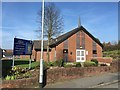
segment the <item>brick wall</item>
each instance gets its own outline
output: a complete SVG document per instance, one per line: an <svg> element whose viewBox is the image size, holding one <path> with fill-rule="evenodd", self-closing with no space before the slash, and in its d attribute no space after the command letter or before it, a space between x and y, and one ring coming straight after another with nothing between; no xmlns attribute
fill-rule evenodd
<svg viewBox="0 0 120 90"><path fill-rule="evenodd" d="M76 60L76 34L72 35L72 36L68 38L68 61L75 62ZM69 53L72 52L72 54Z"/></svg>
<svg viewBox="0 0 120 90"><path fill-rule="evenodd" d="M36 53L36 61L40 61L41 53L42 52L38 51ZM44 51L43 54L43 60L46 61L47 61L47 51Z"/></svg>
<svg viewBox="0 0 120 90"><path fill-rule="evenodd" d="M97 44L97 57L102 57L103 56L102 53L102 47Z"/></svg>
<svg viewBox="0 0 120 90"><path fill-rule="evenodd" d="M92 67L78 68L61 68L49 69L47 72L47 84L53 83L61 81L74 79L77 78L82 78L83 77L96 75L109 72L117 72L118 71L118 67L103 66L99 66L101 67Z"/></svg>
<svg viewBox="0 0 120 90"><path fill-rule="evenodd" d="M2 86L0 87L5 88L29 88L34 85L38 85L37 81L38 83L38 77L34 77L34 78L23 79L17 80L10 80L4 81L2 82Z"/></svg>
<svg viewBox="0 0 120 90"><path fill-rule="evenodd" d="M113 59L110 57L91 57L91 59L96 59L100 62L107 63L112 63Z"/></svg>
<svg viewBox="0 0 120 90"><path fill-rule="evenodd" d="M50 53L50 61L55 61L55 48L52 48L51 52Z"/></svg>
<svg viewBox="0 0 120 90"><path fill-rule="evenodd" d="M93 51L92 46L92 40L86 33L85 36L85 47L87 52L88 50L88 55L86 55L86 60L90 60L90 56L91 58L93 54L92 53L92 49Z"/></svg>
<svg viewBox="0 0 120 90"><path fill-rule="evenodd" d="M63 59L63 42L57 46L56 47L56 59L58 60ZM51 55L52 55L52 54L51 53Z"/></svg>
<svg viewBox="0 0 120 90"><path fill-rule="evenodd" d="M35 60L36 60L36 56L37 54L33 46L32 55L32 59Z"/></svg>
<svg viewBox="0 0 120 90"><path fill-rule="evenodd" d="M20 55L20 59L30 59L30 55Z"/></svg>

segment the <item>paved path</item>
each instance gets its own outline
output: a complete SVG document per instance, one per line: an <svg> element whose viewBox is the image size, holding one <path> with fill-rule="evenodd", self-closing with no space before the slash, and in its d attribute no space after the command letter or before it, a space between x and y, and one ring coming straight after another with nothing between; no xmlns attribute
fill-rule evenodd
<svg viewBox="0 0 120 90"><path fill-rule="evenodd" d="M44 88L92 88L90 87L94 88L94 86L98 86L98 85L110 82L114 82L114 81L118 80L118 73L107 73L103 74L100 74L95 76L80 78L71 80L62 82L58 82L54 84L50 84L45 86ZM118 88L118 84L114 86L116 87L117 88Z"/></svg>

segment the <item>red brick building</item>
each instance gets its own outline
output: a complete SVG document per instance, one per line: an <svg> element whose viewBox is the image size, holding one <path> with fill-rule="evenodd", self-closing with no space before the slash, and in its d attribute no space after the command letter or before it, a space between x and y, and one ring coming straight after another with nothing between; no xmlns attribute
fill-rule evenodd
<svg viewBox="0 0 120 90"><path fill-rule="evenodd" d="M71 62L83 62L87 60L91 60L93 57L97 58L101 58L103 56L102 53L102 47L103 47L99 40L97 39L91 34L82 26L78 27L52 40L51 44L50 45L50 61L53 61L63 59L64 61ZM32 59L33 58L35 59L33 60L39 61L40 59L41 42L40 44L41 41L36 40L32 42L34 42L33 51ZM44 56L43 56L45 61L47 61L47 52L46 54L47 50L47 41L44 41Z"/></svg>

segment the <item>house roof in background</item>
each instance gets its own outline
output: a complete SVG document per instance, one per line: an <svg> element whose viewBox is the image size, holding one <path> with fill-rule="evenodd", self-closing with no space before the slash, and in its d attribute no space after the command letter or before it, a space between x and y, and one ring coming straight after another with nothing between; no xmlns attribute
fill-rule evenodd
<svg viewBox="0 0 120 90"><path fill-rule="evenodd" d="M103 47L103 46L97 38L96 38L91 34L82 26L77 28L76 28L58 37L54 39L53 38L50 44L50 46L51 48L57 46L58 45L67 39L71 36L79 31L83 30L81 31L83 31L88 35L97 43L102 47ZM33 41L34 45L35 50L36 49L40 49L41 47L41 41L39 40L35 40ZM47 41L44 41L44 49L47 49Z"/></svg>
<svg viewBox="0 0 120 90"><path fill-rule="evenodd" d="M13 50L9 49L6 49L4 53L5 56L8 57L12 57L13 55Z"/></svg>

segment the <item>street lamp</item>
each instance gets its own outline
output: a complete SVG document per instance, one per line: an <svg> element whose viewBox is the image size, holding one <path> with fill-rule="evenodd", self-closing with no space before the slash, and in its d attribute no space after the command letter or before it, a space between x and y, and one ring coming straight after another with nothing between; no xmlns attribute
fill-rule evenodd
<svg viewBox="0 0 120 90"><path fill-rule="evenodd" d="M43 37L44 23L44 0L43 0L42 5L42 29L41 42L41 53L40 64L40 68L39 81L39 87L42 88L43 86Z"/></svg>

